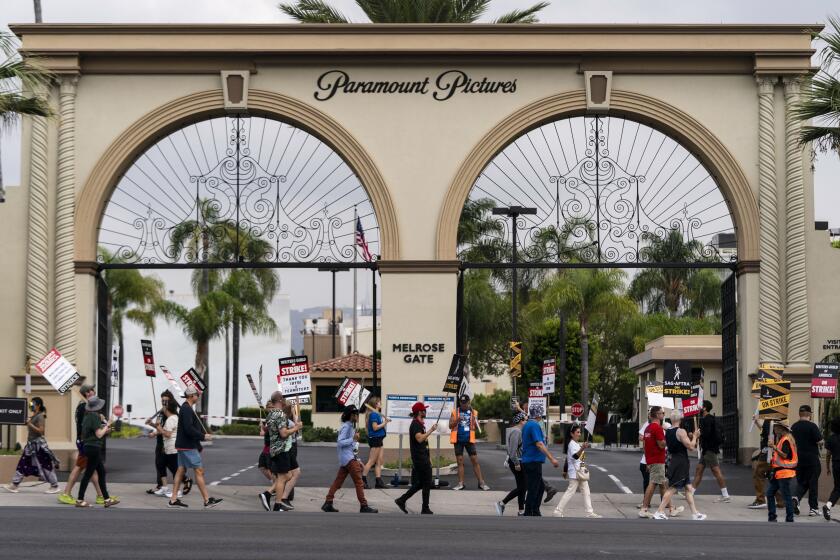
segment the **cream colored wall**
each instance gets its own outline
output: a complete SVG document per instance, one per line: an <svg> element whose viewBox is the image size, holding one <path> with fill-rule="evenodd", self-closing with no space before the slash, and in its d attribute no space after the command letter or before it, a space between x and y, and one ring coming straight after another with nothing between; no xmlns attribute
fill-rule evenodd
<svg viewBox="0 0 840 560"><path fill-rule="evenodd" d="M25 361L24 337L25 333L25 299L27 230L28 190L24 188L8 188L5 202L0 206L0 262L3 268L2 281L0 291L0 307L3 311L4 320L0 322L0 396L15 397L15 387L11 375L20 373L23 369Z"/></svg>

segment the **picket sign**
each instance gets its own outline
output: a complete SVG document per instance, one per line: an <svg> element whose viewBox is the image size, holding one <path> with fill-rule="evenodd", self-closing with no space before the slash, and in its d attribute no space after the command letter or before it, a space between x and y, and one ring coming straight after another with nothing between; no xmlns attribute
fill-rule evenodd
<svg viewBox="0 0 840 560"><path fill-rule="evenodd" d="M66 393L81 376L67 359L63 357L57 349L53 348L50 352L35 364L36 370L62 395Z"/></svg>

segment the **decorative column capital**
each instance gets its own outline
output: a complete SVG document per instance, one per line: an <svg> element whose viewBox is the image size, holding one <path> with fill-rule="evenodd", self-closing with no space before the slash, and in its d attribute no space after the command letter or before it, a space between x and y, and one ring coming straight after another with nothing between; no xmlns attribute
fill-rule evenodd
<svg viewBox="0 0 840 560"><path fill-rule="evenodd" d="M789 77L785 77L782 79L784 90L786 96L794 96L799 94L801 86L802 80L801 76L793 76Z"/></svg>
<svg viewBox="0 0 840 560"><path fill-rule="evenodd" d="M71 75L64 75L59 78L59 90L61 95L71 95L75 96L80 76L79 74L73 74Z"/></svg>
<svg viewBox="0 0 840 560"><path fill-rule="evenodd" d="M774 77L760 76L756 76L756 80L758 87L758 91L760 95L771 94L774 92L775 87L778 82L778 79Z"/></svg>

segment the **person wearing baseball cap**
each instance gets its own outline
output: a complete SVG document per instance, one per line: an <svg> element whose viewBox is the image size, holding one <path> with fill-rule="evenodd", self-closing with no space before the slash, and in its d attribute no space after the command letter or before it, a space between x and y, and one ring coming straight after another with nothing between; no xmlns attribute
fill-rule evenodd
<svg viewBox="0 0 840 560"><path fill-rule="evenodd" d="M506 463L513 475L517 486L507 494L505 498L494 505L498 516L503 516L506 505L516 497L518 505L518 515L523 516L526 493L527 490L524 472L521 465L522 443L522 429L527 419L526 414L521 410L514 413L510 426L506 432L506 436L507 458Z"/></svg>
<svg viewBox="0 0 840 560"><path fill-rule="evenodd" d="M185 509L189 506L178 499L178 492L188 469L193 469L195 474L195 482L204 501L205 509L213 508L223 501L222 499L211 497L207 490L204 475L204 469L200 454L202 441L210 441L212 438L211 434L207 433L193 408L199 399L199 392L193 385L184 390L185 399L178 411L178 424L175 445L178 456L178 466L172 490L172 495L168 503L168 508L179 509Z"/></svg>
<svg viewBox="0 0 840 560"><path fill-rule="evenodd" d="M89 383L85 383L80 386L79 391L81 399L76 408L75 413L76 437L77 457L73 468L68 477L65 487L64 492L58 496L58 503L69 505L74 505L76 501L72 496L73 489L76 482L81 473L85 470L87 464L87 460L82 439L82 424L85 414L85 408L88 400L95 395L95 387ZM97 497L95 502L99 505L104 505L104 498L100 489L98 475L94 472L91 481L96 491Z"/></svg>
<svg viewBox="0 0 840 560"><path fill-rule="evenodd" d="M799 407L799 420L792 425L790 429L795 441L798 453L798 463L796 470L797 489L793 497L794 512L799 516L800 510L799 505L804 495L808 492L809 512L809 517L819 516L818 506L818 484L821 472L820 461L820 447L823 443L822 433L818 426L812 421L812 408L806 404Z"/></svg>
<svg viewBox="0 0 840 560"><path fill-rule="evenodd" d="M798 455L796 443L787 424L778 420L773 425L774 442L770 446L772 453L770 464L772 476L765 494L767 500L768 516L768 521L773 522L777 520L777 512L775 496L777 492L781 492L785 502L786 522L794 522L794 505L790 483L796 475L796 468L798 461Z"/></svg>
<svg viewBox="0 0 840 560"><path fill-rule="evenodd" d="M483 478L477 455L477 449L475 444L476 434L478 430L478 413L471 405L470 397L466 394L459 396L459 406L452 409L449 425L451 432L450 441L453 445L457 463L457 471L459 482L452 490L463 490L465 473L463 452L466 451L470 459L475 475L478 480L478 488L485 491L491 490Z"/></svg>
<svg viewBox="0 0 840 560"><path fill-rule="evenodd" d="M429 504L430 494L433 482L433 476L428 443L428 438L439 428L436 421L427 430L424 421L426 417L428 406L420 402L416 402L412 407L411 415L413 419L410 426L409 435L410 449L412 464L411 485L408 491L394 501L400 510L407 514L406 503L413 495L422 490L422 507L421 514L432 514Z"/></svg>
<svg viewBox="0 0 840 560"><path fill-rule="evenodd" d="M325 512L338 512L333 503L336 493L342 486L346 478L350 476L354 484L358 501L360 505L360 513L378 513L378 510L369 506L365 496L362 476L363 466L356 456L355 451L355 445L359 440L359 435L356 428L360 411L353 404L345 407L341 417L342 425L337 440L337 447L339 467L336 477L329 490L321 509Z"/></svg>
<svg viewBox="0 0 840 560"><path fill-rule="evenodd" d="M545 490L545 486L543 481L542 468L547 457L555 469L560 465L557 459L551 454L546 445L546 438L541 426L541 420L544 413L542 406L533 404L529 409L529 418L522 430L522 453L520 461L525 475L527 490L526 494L524 516L541 516L539 508L542 497Z"/></svg>

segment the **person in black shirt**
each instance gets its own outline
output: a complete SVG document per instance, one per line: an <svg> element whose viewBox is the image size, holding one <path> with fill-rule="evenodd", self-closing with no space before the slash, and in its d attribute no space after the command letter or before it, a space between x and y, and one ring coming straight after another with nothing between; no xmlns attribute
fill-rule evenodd
<svg viewBox="0 0 840 560"><path fill-rule="evenodd" d="M72 498L73 488L78 478L84 471L87 465L87 458L84 452L84 446L82 440L82 424L85 414L85 409L88 399L96 396L94 386L86 383L80 386L79 393L82 399L77 406L75 412L76 439L77 455L75 465L68 477L64 492L58 496L59 503L70 505L75 505L75 498ZM97 504L104 504L104 498L99 483L98 475L94 472L91 481L97 493Z"/></svg>
<svg viewBox="0 0 840 560"><path fill-rule="evenodd" d="M432 484L432 466L429 453L428 438L437 430L438 426L436 422L426 431L424 420L426 415L427 406L417 401L412 408L412 419L409 434L412 467L411 486L405 494L394 501L400 510L407 514L406 501L422 489L422 507L421 514L432 514L429 505L429 501Z"/></svg>
<svg viewBox="0 0 840 560"><path fill-rule="evenodd" d="M799 410L800 419L792 425L791 430L795 440L798 452L798 465L796 471L797 491L793 498L795 514L799 515L799 503L807 492L810 507L809 516L818 516L818 482L820 474L820 453L819 446L824 439L817 425L811 421L812 411L810 405L802 405Z"/></svg>
<svg viewBox="0 0 840 560"><path fill-rule="evenodd" d="M823 516L827 521L831 521L831 509L840 497L840 417L832 420L830 426L832 434L826 441L825 445L827 450L826 461L826 466L827 470L833 477L833 489L828 501L823 507Z"/></svg>
<svg viewBox="0 0 840 560"><path fill-rule="evenodd" d="M722 442L720 428L715 417L711 412L713 405L710 401L704 399L700 423L700 446L702 453L697 466L692 486L698 490L706 466L710 469L720 488L721 496L713 501L728 503L732 501L726 486L726 482L721 471L718 456Z"/></svg>

